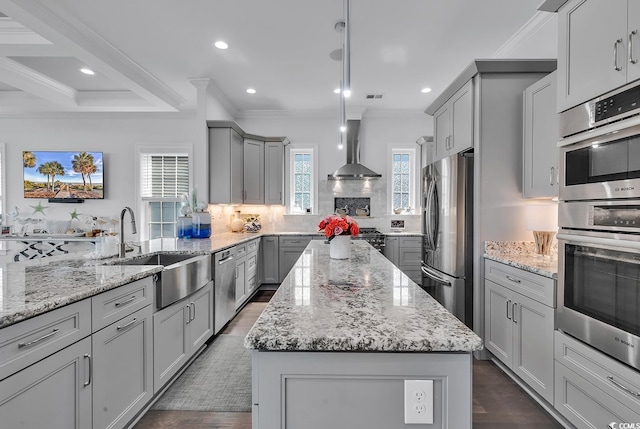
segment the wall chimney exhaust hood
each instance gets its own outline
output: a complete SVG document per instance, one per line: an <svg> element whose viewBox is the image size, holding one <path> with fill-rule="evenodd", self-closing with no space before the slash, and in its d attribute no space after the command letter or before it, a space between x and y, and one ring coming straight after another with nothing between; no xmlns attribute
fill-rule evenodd
<svg viewBox="0 0 640 429"><path fill-rule="evenodd" d="M347 120L346 150L347 154L347 163L338 169L332 174L328 174L328 180L364 180L377 179L382 176L361 164L360 163L360 141L359 137L360 125L361 120Z"/></svg>

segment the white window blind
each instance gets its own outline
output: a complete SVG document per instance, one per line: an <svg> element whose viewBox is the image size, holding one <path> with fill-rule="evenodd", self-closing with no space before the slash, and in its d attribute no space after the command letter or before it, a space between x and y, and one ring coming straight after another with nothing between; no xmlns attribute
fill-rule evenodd
<svg viewBox="0 0 640 429"><path fill-rule="evenodd" d="M184 194L189 192L189 159L188 154L168 154L146 153L141 155L141 195L143 199L170 198L176 198Z"/></svg>

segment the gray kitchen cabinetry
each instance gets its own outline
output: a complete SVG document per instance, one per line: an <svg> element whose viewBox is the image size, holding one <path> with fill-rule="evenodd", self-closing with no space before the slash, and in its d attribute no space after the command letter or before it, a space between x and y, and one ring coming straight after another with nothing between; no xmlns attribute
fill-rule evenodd
<svg viewBox="0 0 640 429"><path fill-rule="evenodd" d="M571 0L559 9L558 18L558 34L560 42L558 52L558 98L557 111L561 112L640 78L640 3L636 0L621 0L613 2L602 0Z"/></svg>
<svg viewBox="0 0 640 429"><path fill-rule="evenodd" d="M259 253L260 255L261 284L277 284L280 282L279 271L279 240L278 236L262 236Z"/></svg>
<svg viewBox="0 0 640 429"><path fill-rule="evenodd" d="M560 331L555 331L555 409L563 416L578 428L607 428L611 422L624 422L635 423L640 422L640 374L630 368Z"/></svg>
<svg viewBox="0 0 640 429"><path fill-rule="evenodd" d="M395 265L416 283L421 284L422 280L421 266L422 250L422 237L387 236L385 238L385 244L384 255Z"/></svg>
<svg viewBox="0 0 640 429"><path fill-rule="evenodd" d="M187 297L153 314L153 336L154 340L153 351L154 364L153 369L154 393L156 393L179 371L213 334L213 282L211 282L188 297Z"/></svg>
<svg viewBox="0 0 640 429"><path fill-rule="evenodd" d="M434 113L434 132L435 148L434 161L473 147L473 82L470 80L462 87Z"/></svg>
<svg viewBox="0 0 640 429"><path fill-rule="evenodd" d="M231 127L209 128L209 203L218 204L242 204L244 200L244 140L241 134L235 129Z"/></svg>
<svg viewBox="0 0 640 429"><path fill-rule="evenodd" d="M264 179L265 175L264 169L265 149L264 142L252 139L245 139L244 143L243 182L244 182L243 201L246 204L264 204L265 188L265 183Z"/></svg>
<svg viewBox="0 0 640 429"><path fill-rule="evenodd" d="M123 428L140 411L153 396L153 370L152 305L147 306L96 332L92 336L93 364L93 428Z"/></svg>
<svg viewBox="0 0 640 429"><path fill-rule="evenodd" d="M83 429L92 427L92 395L93 381L91 377L91 362L92 357L91 338L87 337L57 352L0 382L0 425L4 428L62 428Z"/></svg>
<svg viewBox="0 0 640 429"><path fill-rule="evenodd" d="M264 204L269 204L284 205L284 145L283 141L266 141L264 145Z"/></svg>
<svg viewBox="0 0 640 429"><path fill-rule="evenodd" d="M486 259L485 264L485 347L542 397L552 405L554 400L554 342L553 338L555 326L555 280Z"/></svg>
<svg viewBox="0 0 640 429"><path fill-rule="evenodd" d="M235 288L235 294L236 310L240 309L245 302L249 299L257 288L258 284L258 252L260 245L260 238L236 246L236 265Z"/></svg>
<svg viewBox="0 0 640 429"><path fill-rule="evenodd" d="M558 116L555 110L557 96L556 79L556 72L553 72L527 88L524 92L523 114L524 118L523 133L523 185L522 189L524 198L550 198L558 196L558 151L557 147L558 135Z"/></svg>
<svg viewBox="0 0 640 429"><path fill-rule="evenodd" d="M287 275L306 247L313 238L313 235L288 235L279 237L279 274L280 278L278 283L281 283ZM322 238L319 235L318 238Z"/></svg>

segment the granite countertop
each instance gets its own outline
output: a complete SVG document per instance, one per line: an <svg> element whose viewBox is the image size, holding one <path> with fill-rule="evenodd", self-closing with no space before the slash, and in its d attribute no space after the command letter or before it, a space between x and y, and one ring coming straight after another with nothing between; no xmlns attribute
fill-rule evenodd
<svg viewBox="0 0 640 429"><path fill-rule="evenodd" d="M162 270L161 266L126 266L104 265L100 263L88 263L84 260L67 260L56 257L50 257L26 262L1 264L0 270L3 280L3 292L0 298L0 328L4 327L89 297L108 290L151 275Z"/></svg>
<svg viewBox="0 0 640 429"><path fill-rule="evenodd" d="M246 337L245 346L251 349L282 351L365 351L388 352L467 352L482 349L482 341L477 335L456 318L376 250L364 241L352 240L351 259L337 260L329 258L329 245L319 240L310 242Z"/></svg>
<svg viewBox="0 0 640 429"><path fill-rule="evenodd" d="M551 256L543 257L536 253L534 242L498 241L486 241L485 247L484 257L488 259L503 263L514 267L550 278L557 279L558 269L557 246L557 242L551 252Z"/></svg>

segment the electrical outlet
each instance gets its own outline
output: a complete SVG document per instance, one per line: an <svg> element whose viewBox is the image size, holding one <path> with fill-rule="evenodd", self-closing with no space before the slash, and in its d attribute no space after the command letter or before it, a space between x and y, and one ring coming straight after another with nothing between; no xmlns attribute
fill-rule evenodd
<svg viewBox="0 0 640 429"><path fill-rule="evenodd" d="M404 380L404 424L433 424L433 380Z"/></svg>

